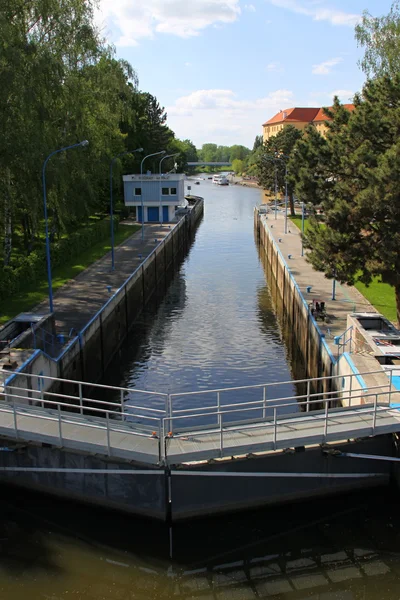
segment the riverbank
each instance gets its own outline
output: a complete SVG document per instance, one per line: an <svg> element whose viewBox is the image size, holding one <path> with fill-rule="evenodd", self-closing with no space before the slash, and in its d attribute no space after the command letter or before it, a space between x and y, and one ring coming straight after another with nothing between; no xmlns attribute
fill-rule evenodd
<svg viewBox="0 0 400 600"><path fill-rule="evenodd" d="M258 183L256 179L244 179L243 177L239 177L230 175L228 178L231 185L240 185L245 187L249 187L262 190L262 188Z"/></svg>

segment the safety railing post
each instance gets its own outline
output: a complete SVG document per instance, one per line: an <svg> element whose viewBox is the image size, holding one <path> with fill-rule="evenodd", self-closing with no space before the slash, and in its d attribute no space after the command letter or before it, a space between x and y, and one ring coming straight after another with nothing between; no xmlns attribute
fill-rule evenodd
<svg viewBox="0 0 400 600"><path fill-rule="evenodd" d="M59 433L60 445L61 448L63 444L62 431L61 412L61 408L59 403L57 404L58 414Z"/></svg>
<svg viewBox="0 0 400 600"><path fill-rule="evenodd" d="M391 403L392 394L392 390L393 374L393 370L390 370L389 379L389 407Z"/></svg>
<svg viewBox="0 0 400 600"><path fill-rule="evenodd" d="M351 407L352 399L352 395L353 377L355 375L351 374L350 378L350 382L349 399L349 407Z"/></svg>
<svg viewBox="0 0 400 600"><path fill-rule="evenodd" d="M324 432L325 442L326 440L328 428L328 416L329 404L329 400L325 400L325 421Z"/></svg>
<svg viewBox="0 0 400 600"><path fill-rule="evenodd" d="M264 385L263 390L263 420L267 419L266 418L266 388Z"/></svg>
<svg viewBox="0 0 400 600"><path fill-rule="evenodd" d="M44 408L44 392L42 387L40 390L41 407Z"/></svg>
<svg viewBox="0 0 400 600"><path fill-rule="evenodd" d="M121 414L121 418L123 422L125 419L124 411L125 413L124 406L124 392L121 388L120 393L120 400Z"/></svg>
<svg viewBox="0 0 400 600"><path fill-rule="evenodd" d="M168 396L169 418L169 431L172 432L173 432L173 413L172 398L170 394Z"/></svg>
<svg viewBox="0 0 400 600"><path fill-rule="evenodd" d="M218 424L220 424L219 416L220 412L220 392L217 392L217 416Z"/></svg>
<svg viewBox="0 0 400 600"><path fill-rule="evenodd" d="M110 432L109 415L109 411L107 411L106 414L106 418L107 436L107 446L108 456L111 456L110 436Z"/></svg>
<svg viewBox="0 0 400 600"><path fill-rule="evenodd" d="M219 410L218 412L218 418L220 430L220 455L221 459L223 455L223 433L222 418L222 414Z"/></svg>
<svg viewBox="0 0 400 600"><path fill-rule="evenodd" d="M276 450L277 436L277 410L275 406L273 410L274 422L274 436L273 440L274 446L274 450Z"/></svg>
<svg viewBox="0 0 400 600"><path fill-rule="evenodd" d="M82 387L82 383L80 382L78 386L79 390L79 395L80 411L81 416L83 413L83 398Z"/></svg>
<svg viewBox="0 0 400 600"><path fill-rule="evenodd" d="M310 387L311 383L309 379L307 382L307 397L306 412L309 412L310 408Z"/></svg>
<svg viewBox="0 0 400 600"><path fill-rule="evenodd" d="M13 398L13 410L14 422L15 436L18 441L19 436L18 435L17 418L16 406L15 405L15 401Z"/></svg>
<svg viewBox="0 0 400 600"><path fill-rule="evenodd" d="M372 430L373 435L375 434L376 422L377 410L377 406L378 396L379 395L375 394L375 398L373 415Z"/></svg>

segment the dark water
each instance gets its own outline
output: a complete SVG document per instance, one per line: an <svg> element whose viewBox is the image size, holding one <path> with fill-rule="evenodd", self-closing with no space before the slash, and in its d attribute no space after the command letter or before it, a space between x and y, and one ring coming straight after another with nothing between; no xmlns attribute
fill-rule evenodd
<svg viewBox="0 0 400 600"><path fill-rule="evenodd" d="M276 600L388 600L400 598L400 514L398 492L390 487L208 519L173 525L171 558L169 532L165 526L154 522L17 489L2 485L0 499L0 600L152 600L165 599L188 600L250 600L260 598ZM203 182L195 191L206 196L205 215L189 255L171 285L166 299L139 324L129 345L124 351L125 360L115 362L108 382L128 384L144 389L178 391L286 380L297 373L298 360L285 324L277 320L253 236L252 211L259 198L257 190L237 188L214 188Z"/></svg>
<svg viewBox="0 0 400 600"><path fill-rule="evenodd" d="M156 600L160 599L201 600L270 598L277 600L391 600L400 598L400 516L397 493L388 488L288 506L283 506L177 525L173 529L173 558L169 558L168 532L164 526L140 519L30 493L20 492L3 486L0 504L2 518L0 526L0 598L6 600L56 600L60 599L93 600Z"/></svg>
<svg viewBox="0 0 400 600"><path fill-rule="evenodd" d="M289 381L293 379L293 367L288 360L288 352L282 340L282 329L277 319L254 237L254 206L261 202L261 191L239 186L218 187L206 178L199 186L192 185L192 190L204 197L204 216L188 254L170 284L166 295L158 306L150 309L134 327L129 341L109 370L104 383L166 393L176 393ZM223 397L221 403L260 399L261 390L249 390ZM174 408L206 404L208 396L202 395L189 399L182 396L174 400ZM270 397L287 397L295 394L295 385L289 383L277 386Z"/></svg>

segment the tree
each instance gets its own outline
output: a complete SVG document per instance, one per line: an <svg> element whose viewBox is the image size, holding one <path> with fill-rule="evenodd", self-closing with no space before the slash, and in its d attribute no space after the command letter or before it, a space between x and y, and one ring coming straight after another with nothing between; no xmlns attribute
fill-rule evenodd
<svg viewBox="0 0 400 600"><path fill-rule="evenodd" d="M245 165L243 160L238 159L234 159L232 162L232 168L235 173L239 175L242 174Z"/></svg>
<svg viewBox="0 0 400 600"><path fill-rule="evenodd" d="M398 133L400 129L400 74L392 77L386 76L366 82L361 95L355 97L355 112L349 114L336 99L322 157L316 168L329 175L320 178L318 187L324 210L325 224L323 228L314 218L304 240L305 246L310 249L307 258L315 268L344 283L352 284L358 280L368 285L375 276L394 287L397 307L397 317L400 322L400 256L398 250L400 246L400 145ZM310 168L315 168L315 155L311 154ZM307 162L303 154L303 169ZM299 170L300 184L302 176Z"/></svg>
<svg viewBox="0 0 400 600"><path fill-rule="evenodd" d="M361 23L356 26L355 31L355 36L359 46L365 47L365 53L363 58L359 63L362 69L368 77L387 75L394 75L400 71L400 2L397 0L392 3L391 9L388 15L380 17L372 17L368 11L364 11Z"/></svg>
<svg viewBox="0 0 400 600"><path fill-rule="evenodd" d="M289 161L297 142L303 135L301 131L293 126L289 125L281 130L278 134L268 139L264 145L261 153L258 158L257 169L259 182L264 189L274 193L276 184L278 193L285 193L285 164L289 167ZM295 214L293 193L294 189L294 181L290 176L288 168L288 191L290 211L293 216Z"/></svg>
<svg viewBox="0 0 400 600"><path fill-rule="evenodd" d="M261 135L257 135L255 138L254 145L253 143L253 148L252 152L258 151L257 150L257 149L263 146L263 136Z"/></svg>

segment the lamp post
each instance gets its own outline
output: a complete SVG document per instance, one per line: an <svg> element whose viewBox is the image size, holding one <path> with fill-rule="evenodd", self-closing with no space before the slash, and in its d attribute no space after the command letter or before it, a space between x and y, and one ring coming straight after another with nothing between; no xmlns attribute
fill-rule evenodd
<svg viewBox="0 0 400 600"><path fill-rule="evenodd" d="M148 155L143 158L141 162L140 171L141 193L141 209L142 215L141 213L142 221L142 231L141 235L142 243L144 240L144 216L143 195L143 187L142 189L143 181L142 179L143 175L143 164L146 159L150 157L167 153L165 152L167 151L164 150L157 152Z"/></svg>
<svg viewBox="0 0 400 600"><path fill-rule="evenodd" d="M160 223L163 224L162 203L162 163L165 159L177 156L180 154L178 153L180 152L172 154L163 156L160 160L159 165L160 188L160 194L159 198L160 208L161 214Z"/></svg>
<svg viewBox="0 0 400 600"><path fill-rule="evenodd" d="M301 239L301 256L305 255L304 254L303 235L304 237L304 224L305 226L304 217L305 217L304 212L304 202L302 202L302 219L301 234L302 232Z"/></svg>
<svg viewBox="0 0 400 600"><path fill-rule="evenodd" d="M53 313L53 298L52 287L51 264L50 248L48 226L47 202L46 187L46 167L49 160L55 154L77 147L86 147L89 143L86 139L80 142L66 147L61 148L50 153L45 160L42 167L43 200L44 206L45 229L46 251L46 257L47 267L49 303L50 313Z"/></svg>
<svg viewBox="0 0 400 600"><path fill-rule="evenodd" d="M281 155L282 156L271 155L273 156L267 156L263 157L267 160L280 161L284 162L285 170L285 216L284 233L287 234L287 212L288 196L287 167L287 163L284 159L289 157ZM277 169L275 163L275 219L277 219Z"/></svg>
<svg viewBox="0 0 400 600"><path fill-rule="evenodd" d="M113 215L113 166L115 161L120 157L124 155L131 154L135 152L142 152L144 148L140 148L130 151L131 150L121 152L111 159L110 164L110 217L111 239L111 268L112 272L115 268L114 251L114 238Z"/></svg>

